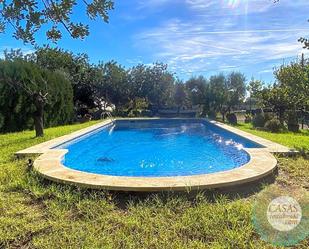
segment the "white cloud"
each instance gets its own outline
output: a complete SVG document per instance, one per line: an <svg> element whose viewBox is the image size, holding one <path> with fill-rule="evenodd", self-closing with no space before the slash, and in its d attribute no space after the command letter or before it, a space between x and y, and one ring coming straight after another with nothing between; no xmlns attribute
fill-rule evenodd
<svg viewBox="0 0 309 249"><path fill-rule="evenodd" d="M191 8L199 10L203 10L207 8L215 6L217 3L218 5L218 1L208 0L210 1L200 0L186 0L186 2Z"/></svg>
<svg viewBox="0 0 309 249"><path fill-rule="evenodd" d="M239 1L239 4L233 9L222 1L186 0L186 3L193 12L197 13L186 19L180 17L170 19L157 26L148 29L135 35L134 38L136 47L152 54L154 60L164 61L170 65L172 69L183 74L188 74L205 72L210 71L222 71L245 68L249 67L253 68L261 64L267 64L270 68L263 68L264 73L269 72L272 66L285 58L290 59L295 57L302 52L309 53L303 50L301 44L296 41L300 36L307 36L309 32L309 26L304 26L306 19L300 15L296 15L290 1L284 5L277 6L267 1L256 0L248 1ZM286 11L285 7L289 7L294 15L291 19L284 15L279 11ZM297 1L297 7L302 6L305 1ZM278 8L277 12L273 12L273 8Z"/></svg>
<svg viewBox="0 0 309 249"><path fill-rule="evenodd" d="M191 9L197 12L209 14L213 13L214 14L237 15L241 15L245 14L265 12L271 8L276 8L272 1L254 0L244 0L246 1L239 0L229 1L207 0L186 0L186 2Z"/></svg>
<svg viewBox="0 0 309 249"><path fill-rule="evenodd" d="M264 69L266 70L262 70L258 72L260 74L271 73L274 71L271 69Z"/></svg>

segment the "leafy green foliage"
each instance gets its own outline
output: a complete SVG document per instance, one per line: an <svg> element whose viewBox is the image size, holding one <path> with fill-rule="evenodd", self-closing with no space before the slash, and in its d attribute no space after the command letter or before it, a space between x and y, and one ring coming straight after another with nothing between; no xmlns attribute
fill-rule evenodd
<svg viewBox="0 0 309 249"><path fill-rule="evenodd" d="M224 75L220 74L221 75L211 76L209 82L209 92L210 98L209 96L210 107L217 111L224 112L224 114L227 110L227 106L228 92L228 88L226 79Z"/></svg>
<svg viewBox="0 0 309 249"><path fill-rule="evenodd" d="M237 125L237 117L235 113L228 113L226 116L228 123L232 124L233 125Z"/></svg>
<svg viewBox="0 0 309 249"><path fill-rule="evenodd" d="M147 99L152 110L156 111L161 108L170 105L172 100L175 81L174 75L167 70L167 65L160 63L156 63L151 66L139 65L128 70L128 84L130 91L130 98L133 99L136 97L143 98Z"/></svg>
<svg viewBox="0 0 309 249"><path fill-rule="evenodd" d="M44 26L48 29L46 33L46 38L55 42L62 38L63 30L69 33L70 36L75 39L82 39L89 35L89 27L86 23L76 22L73 21L72 14L75 6L84 7L84 11L87 17L92 20L98 18L102 18L105 23L109 21L108 12L113 9L114 5L112 0L91 0L87 1L67 0L43 0L39 1L35 0L24 1L20 0L4 0L0 2L0 32L4 32L9 24L15 30L13 35L16 39L20 39L26 43L35 43L35 34Z"/></svg>
<svg viewBox="0 0 309 249"><path fill-rule="evenodd" d="M278 86L280 89L283 100L288 106L291 109L297 109L305 107L309 108L309 62L293 62L289 65L282 66L275 71L275 75L279 83Z"/></svg>
<svg viewBox="0 0 309 249"><path fill-rule="evenodd" d="M297 115L295 111L290 110L290 111L287 112L287 120L288 130L294 132L298 132L299 130L299 124Z"/></svg>
<svg viewBox="0 0 309 249"><path fill-rule="evenodd" d="M40 67L52 71L61 71L71 83L73 89L74 103L77 114L83 114L87 113L87 109L95 108L95 103L96 98L95 94L97 91L95 86L102 82L103 73L101 68L90 64L88 56L85 54L78 54L76 55L68 51L56 48L42 47L44 48L39 48L32 54L25 55L19 50L5 51L5 60L15 61L16 60L22 60L34 63Z"/></svg>
<svg viewBox="0 0 309 249"><path fill-rule="evenodd" d="M252 80L249 85L249 91L262 107L271 108L278 117L282 125L285 123L292 124L288 118L287 112L295 113L300 112L309 111L309 62L303 58L299 61L293 62L287 65L283 65L274 71L277 81L274 85L265 86L259 81ZM298 121L295 117L294 122L295 129L297 127Z"/></svg>
<svg viewBox="0 0 309 249"><path fill-rule="evenodd" d="M278 119L274 118L269 120L265 123L264 127L266 127L264 128L271 132L275 133L279 132L282 128L282 125Z"/></svg>
<svg viewBox="0 0 309 249"><path fill-rule="evenodd" d="M246 90L245 82L246 80L243 74L235 72L231 72L227 77L222 74L210 77L209 84L209 91L208 96L209 104L209 108L221 113L223 121L225 120L225 116L227 112L229 112L239 104L243 102L245 96Z"/></svg>
<svg viewBox="0 0 309 249"><path fill-rule="evenodd" d="M113 61L104 64L102 63L97 67L98 73L98 80L92 85L95 89L95 94L105 99L108 103L112 103L117 107L115 108L120 108L121 106L125 106L129 101L134 99L136 97L131 94L130 89L130 84L128 79L129 75L128 75L126 70L120 65Z"/></svg>
<svg viewBox="0 0 309 249"><path fill-rule="evenodd" d="M209 82L202 76L198 76L200 77L193 77L188 80L185 84L186 86L187 94L190 100L193 105L209 105ZM209 106L206 107L209 108Z"/></svg>
<svg viewBox="0 0 309 249"><path fill-rule="evenodd" d="M257 114L253 117L252 122L253 127L256 127L254 128L260 127L258 128L264 127L265 123L266 123L266 119L264 113L261 113Z"/></svg>
<svg viewBox="0 0 309 249"><path fill-rule="evenodd" d="M254 80L256 79L252 78L247 87L247 89L249 93L251 98L255 98L259 99L260 98L260 94L263 88L263 82L259 80Z"/></svg>
<svg viewBox="0 0 309 249"><path fill-rule="evenodd" d="M65 73L71 83L73 89L74 103L78 113L81 107L92 108L94 107L94 95L95 91L94 86L101 78L101 73L98 68L90 64L88 56L85 54L79 54L75 55L69 51L65 51L61 49L45 47L46 48L41 48L36 51L34 57L34 62L42 68L46 68L52 71L61 71Z"/></svg>
<svg viewBox="0 0 309 249"><path fill-rule="evenodd" d="M51 126L68 123L72 120L73 110L73 97L71 85L61 72L51 72L47 70L40 69L39 67L32 63L25 62L21 60L17 60L13 62L9 61L0 61L0 96L1 122L0 132L16 131L26 129L31 129L33 126L33 117L35 109L33 103L33 96L28 94L31 92L43 92L48 93L47 100L47 104L45 107L45 115L44 117L46 126ZM10 84L11 81L17 84Z"/></svg>
<svg viewBox="0 0 309 249"><path fill-rule="evenodd" d="M247 123L251 123L252 122L252 118L251 114L247 114L246 113L244 122Z"/></svg>
<svg viewBox="0 0 309 249"><path fill-rule="evenodd" d="M83 115L89 112L103 110L97 103L105 102L105 105L116 106L115 115L125 116L129 114L135 116L131 111L136 111L140 112L143 110L135 110L134 104L136 99L142 99L146 101L148 108L152 114L156 114L159 109L181 107L191 108L197 106L203 110L202 116L209 112L221 112L223 115L234 108L244 100L245 92L245 78L242 74L234 72L226 76L222 74L211 77L209 81L202 76L190 79L184 83L177 80L173 73L169 71L167 65L160 63L156 63L152 65L140 65L127 69L113 61L105 63L101 62L98 65L90 64L88 56L84 54L80 54L76 55L70 52L55 48L44 47L39 49L34 53L29 55L23 55L20 50L5 51L5 59L13 61L18 60L30 61L38 65L42 68L46 68L52 71L62 71L69 79L73 88L74 98L74 103L77 114Z"/></svg>
<svg viewBox="0 0 309 249"><path fill-rule="evenodd" d="M237 72L233 72L228 75L226 79L227 83L226 82L227 88L227 97L228 97L227 101L227 105L229 110L234 107L243 102L245 98L246 92L246 86L245 84L246 80L245 76L241 73Z"/></svg>
<svg viewBox="0 0 309 249"><path fill-rule="evenodd" d="M182 82L177 82L175 86L174 95L174 102L178 108L179 108L185 105L187 99L187 95L186 91L185 86Z"/></svg>

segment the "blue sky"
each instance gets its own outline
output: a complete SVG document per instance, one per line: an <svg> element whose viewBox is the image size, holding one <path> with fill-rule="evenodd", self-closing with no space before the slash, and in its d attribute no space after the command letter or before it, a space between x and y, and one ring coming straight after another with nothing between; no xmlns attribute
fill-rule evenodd
<svg viewBox="0 0 309 249"><path fill-rule="evenodd" d="M77 53L83 52L88 54L92 62L115 60L128 68L139 63L150 64L157 61L167 63L171 71L175 72L180 79L184 79L201 74L207 77L220 72L241 71L249 78L253 77L269 82L274 80L272 72L274 67L294 59L303 52L307 53L297 41L298 37L305 36L309 37L309 5L308 0L282 0L276 4L269 0L115 0L115 9L110 14L110 23L106 24L99 20L90 22L90 36L83 41L73 40L66 34L57 45ZM33 48L11 38L11 31L7 30L6 35L0 35L0 50L7 48L21 48L26 52L32 51ZM83 21L82 9L75 9L73 15L74 19ZM44 37L43 31L36 36L40 45L48 43Z"/></svg>

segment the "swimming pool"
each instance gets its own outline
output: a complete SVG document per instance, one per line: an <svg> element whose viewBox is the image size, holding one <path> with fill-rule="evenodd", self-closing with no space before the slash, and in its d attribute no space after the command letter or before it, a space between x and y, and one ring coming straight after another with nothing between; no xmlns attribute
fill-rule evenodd
<svg viewBox="0 0 309 249"><path fill-rule="evenodd" d="M160 191L181 191L226 188L258 181L273 173L278 162L272 153L277 152L285 153L290 152L289 148L280 145L219 122L203 119L149 119L145 118L135 119L118 119L112 120L106 120L70 134L50 140L15 153L17 157L39 155L34 162L33 167L42 177L55 182L75 185L80 187L121 191L151 192Z"/></svg>
<svg viewBox="0 0 309 249"><path fill-rule="evenodd" d="M91 173L114 176L143 177L161 177L186 176L206 174L235 169L249 162L250 156L243 148L262 148L263 146L221 128L204 120L188 119L178 119L176 120L117 120L103 127L85 135L56 147L54 149L67 149L68 151L62 161L63 165L69 168L80 171Z"/></svg>

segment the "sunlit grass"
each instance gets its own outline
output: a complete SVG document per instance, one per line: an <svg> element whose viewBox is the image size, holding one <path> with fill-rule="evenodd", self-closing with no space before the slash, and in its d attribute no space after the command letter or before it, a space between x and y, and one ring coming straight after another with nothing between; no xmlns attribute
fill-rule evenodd
<svg viewBox="0 0 309 249"><path fill-rule="evenodd" d="M302 130L298 133L294 133L286 131L278 133L273 133L254 129L251 124L246 124L242 123L236 126L238 128L253 134L278 143L286 146L290 148L294 148L309 151L309 130Z"/></svg>

